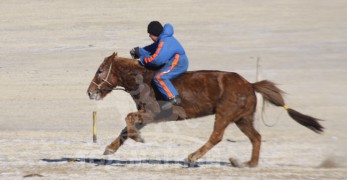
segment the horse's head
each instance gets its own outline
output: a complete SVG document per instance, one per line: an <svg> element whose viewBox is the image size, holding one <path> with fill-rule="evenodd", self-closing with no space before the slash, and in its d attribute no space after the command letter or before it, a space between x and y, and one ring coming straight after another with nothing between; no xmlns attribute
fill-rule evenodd
<svg viewBox="0 0 347 180"><path fill-rule="evenodd" d="M112 91L113 88L117 86L117 77L112 73L115 73L114 69L115 59L117 55L118 54L114 53L110 56L105 58L101 65L99 67L94 77L91 82L87 91L87 93L90 98L90 99L99 100L105 97L108 93Z"/></svg>

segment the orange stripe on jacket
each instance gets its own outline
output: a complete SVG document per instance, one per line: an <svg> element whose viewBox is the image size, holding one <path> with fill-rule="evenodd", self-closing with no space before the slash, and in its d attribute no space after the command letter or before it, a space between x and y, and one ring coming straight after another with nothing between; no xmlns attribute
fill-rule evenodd
<svg viewBox="0 0 347 180"><path fill-rule="evenodd" d="M167 94L168 94L169 98L173 98L173 95L162 79L160 77L165 74L169 73L177 64L179 59L179 54L176 54L173 62L169 70L161 73L156 77L160 84L164 89Z"/></svg>
<svg viewBox="0 0 347 180"><path fill-rule="evenodd" d="M151 56L147 58L144 58L144 61L147 63L149 63L155 59L158 55L161 50L164 43L165 42L161 42L158 46L157 50L156 50L155 54L154 54Z"/></svg>

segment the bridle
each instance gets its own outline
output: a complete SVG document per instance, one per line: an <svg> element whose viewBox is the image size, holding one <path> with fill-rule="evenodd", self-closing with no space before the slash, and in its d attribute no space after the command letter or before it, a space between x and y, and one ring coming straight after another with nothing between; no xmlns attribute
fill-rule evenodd
<svg viewBox="0 0 347 180"><path fill-rule="evenodd" d="M108 81L108 80L110 73L112 69L112 62L108 71L107 75L105 79L102 79L102 82L99 84L97 84L97 83L93 81L91 82L97 86L100 93L107 91L119 90L123 90L126 91L126 89L125 88L102 88L101 86L105 83L109 84L112 87L114 86Z"/></svg>

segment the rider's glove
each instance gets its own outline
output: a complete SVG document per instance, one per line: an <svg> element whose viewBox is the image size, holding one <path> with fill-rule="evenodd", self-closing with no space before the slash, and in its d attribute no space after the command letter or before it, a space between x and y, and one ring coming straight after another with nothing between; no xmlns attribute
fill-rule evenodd
<svg viewBox="0 0 347 180"><path fill-rule="evenodd" d="M136 47L130 50L130 55L133 57L131 58L138 59L140 56L139 47Z"/></svg>

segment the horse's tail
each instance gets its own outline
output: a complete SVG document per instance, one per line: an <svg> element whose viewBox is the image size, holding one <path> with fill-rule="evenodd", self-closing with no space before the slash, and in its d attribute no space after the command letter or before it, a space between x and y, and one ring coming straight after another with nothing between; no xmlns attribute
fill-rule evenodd
<svg viewBox="0 0 347 180"><path fill-rule="evenodd" d="M301 113L290 108L286 105L282 96L283 91L277 87L276 86L273 82L265 80L264 80L252 84L255 91L260 93L266 101L267 101L276 106L278 106L282 107L287 110L288 113L290 117L300 124L312 130L317 133L319 133L323 132L324 127L320 125L318 121L319 119L306 115L302 114Z"/></svg>

